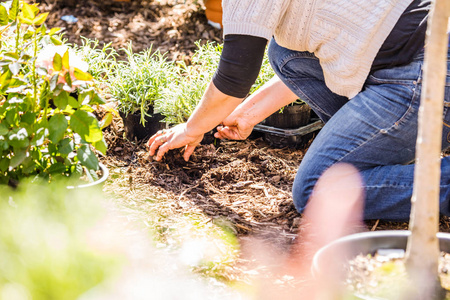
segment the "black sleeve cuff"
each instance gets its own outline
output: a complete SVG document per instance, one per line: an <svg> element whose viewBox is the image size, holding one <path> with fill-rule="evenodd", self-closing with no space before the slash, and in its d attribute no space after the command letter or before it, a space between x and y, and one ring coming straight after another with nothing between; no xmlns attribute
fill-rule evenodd
<svg viewBox="0 0 450 300"><path fill-rule="evenodd" d="M267 42L264 38L246 35L236 35L226 35L224 39L224 44L218 68L215 73L212 80L215 86L223 93L227 95L239 98L245 98L248 94L258 75L261 67Z"/></svg>

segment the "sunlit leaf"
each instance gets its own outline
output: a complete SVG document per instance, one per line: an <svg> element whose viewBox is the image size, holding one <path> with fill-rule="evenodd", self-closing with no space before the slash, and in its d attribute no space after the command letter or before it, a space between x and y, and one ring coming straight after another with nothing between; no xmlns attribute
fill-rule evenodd
<svg viewBox="0 0 450 300"><path fill-rule="evenodd" d="M77 68L74 68L74 75L76 79L84 81L89 81L93 79L92 75Z"/></svg>
<svg viewBox="0 0 450 300"><path fill-rule="evenodd" d="M50 39L54 45L62 45L62 41L60 39L53 36L51 36Z"/></svg>
<svg viewBox="0 0 450 300"><path fill-rule="evenodd" d="M25 128L21 128L21 129L14 133L15 132L10 133L8 138L10 146L11 145L17 148L23 148L28 146L29 145L28 134Z"/></svg>
<svg viewBox="0 0 450 300"><path fill-rule="evenodd" d="M2 26L7 25L9 20L8 13L5 7L0 5L0 25Z"/></svg>
<svg viewBox="0 0 450 300"><path fill-rule="evenodd" d="M60 74L55 74L51 77L50 82L50 90L54 91L56 88L58 83L59 75Z"/></svg>
<svg viewBox="0 0 450 300"><path fill-rule="evenodd" d="M104 139L103 137L102 140L99 141L95 143L93 143L93 146L104 155L106 155L107 148L107 144L105 140Z"/></svg>
<svg viewBox="0 0 450 300"><path fill-rule="evenodd" d="M23 16L19 16L18 19L19 19L21 23L28 25L32 25L32 21L33 23L32 19L24 18Z"/></svg>
<svg viewBox="0 0 450 300"><path fill-rule="evenodd" d="M17 17L19 10L19 0L13 0L11 6L9 13L9 16L10 20L15 20Z"/></svg>
<svg viewBox="0 0 450 300"><path fill-rule="evenodd" d="M98 124L96 117L91 113L81 110L77 110L70 118L70 126L72 130L80 135L82 139L90 143L94 143L101 140L103 136L102 132Z"/></svg>
<svg viewBox="0 0 450 300"><path fill-rule="evenodd" d="M83 145L78 149L77 153L77 157L82 164L86 167L90 169L98 170L99 164L98 158L97 158L95 154L90 148L88 145Z"/></svg>
<svg viewBox="0 0 450 300"><path fill-rule="evenodd" d="M12 75L11 71L8 69L5 73L0 76L0 89L1 89L7 86L11 79Z"/></svg>
<svg viewBox="0 0 450 300"><path fill-rule="evenodd" d="M9 65L9 69L12 73L13 75L17 75L19 73L20 69L20 64L18 62L14 62Z"/></svg>
<svg viewBox="0 0 450 300"><path fill-rule="evenodd" d="M62 58L62 64L65 69L69 69L70 68L69 61L69 51L67 50L64 54Z"/></svg>
<svg viewBox="0 0 450 300"><path fill-rule="evenodd" d="M32 38L34 34L34 30L29 29L23 36L24 41L25 40L28 40Z"/></svg>
<svg viewBox="0 0 450 300"><path fill-rule="evenodd" d="M44 23L49 13L47 12L45 13L43 13L38 16L33 20L33 24L39 26Z"/></svg>
<svg viewBox="0 0 450 300"><path fill-rule="evenodd" d="M56 71L61 71L62 69L62 59L61 54L60 56L57 52L53 58L53 69Z"/></svg>
<svg viewBox="0 0 450 300"><path fill-rule="evenodd" d="M48 34L51 35L53 35L59 32L60 30L61 32L61 28L57 27L53 27L55 28L51 28Z"/></svg>
<svg viewBox="0 0 450 300"><path fill-rule="evenodd" d="M111 123L113 119L113 115L112 113L109 113L105 114L105 115L100 122L100 128L103 129L109 126Z"/></svg>
<svg viewBox="0 0 450 300"><path fill-rule="evenodd" d="M36 14L35 15L35 10L32 5L28 4L25 2L23 2L22 12L23 14L23 18L28 19L32 22L31 20L33 20L35 18Z"/></svg>

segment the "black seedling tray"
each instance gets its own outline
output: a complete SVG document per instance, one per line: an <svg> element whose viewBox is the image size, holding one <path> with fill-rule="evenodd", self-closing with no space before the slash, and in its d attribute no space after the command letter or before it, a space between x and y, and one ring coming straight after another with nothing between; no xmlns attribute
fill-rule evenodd
<svg viewBox="0 0 450 300"><path fill-rule="evenodd" d="M254 128L254 131L261 132L265 140L272 146L278 148L283 148L287 147L292 148L299 148L305 145L314 135L318 131L324 126L323 122L319 119L313 118L307 125L294 129L283 129L269 126L261 124L257 124Z"/></svg>

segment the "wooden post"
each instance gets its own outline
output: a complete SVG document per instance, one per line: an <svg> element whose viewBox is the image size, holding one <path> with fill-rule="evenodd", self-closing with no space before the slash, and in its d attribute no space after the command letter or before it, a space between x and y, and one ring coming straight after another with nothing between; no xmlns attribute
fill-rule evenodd
<svg viewBox="0 0 450 300"><path fill-rule="evenodd" d="M408 241L406 259L407 268L415 289L417 289L418 297L413 299L441 299L442 291L438 274L439 245L436 235L439 229L439 198L440 180L441 144L443 120L443 104L447 65L448 38L447 34L448 20L450 13L450 0L433 0L427 28L421 103L419 111L418 136L416 146L416 158L410 227L412 233Z"/></svg>

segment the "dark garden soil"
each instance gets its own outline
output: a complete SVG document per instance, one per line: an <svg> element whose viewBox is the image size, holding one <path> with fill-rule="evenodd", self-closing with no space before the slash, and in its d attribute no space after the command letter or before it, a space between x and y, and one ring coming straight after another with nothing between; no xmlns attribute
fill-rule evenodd
<svg viewBox="0 0 450 300"><path fill-rule="evenodd" d="M170 152L162 162L153 161L147 156L144 142L128 141L124 138L123 126L120 119L116 119L110 128L105 133L109 148L107 156L102 159L109 167L125 168L131 190L135 186L144 187L161 194L175 203L174 210L187 211L193 206L200 209L213 219L224 217L231 222L236 233L242 236L249 234L261 234L289 244L299 230L300 217L293 205L291 195L291 186L298 167L307 148L307 144L301 149L277 149L272 147L261 138L252 139L245 141L223 141L218 145L211 144L199 146L189 162L184 162L178 150ZM104 43L110 43L117 48L124 47L129 41L133 42L133 50L139 51L153 45L153 49L159 49L164 52L169 50L169 57L188 61L196 48L194 42L200 39L221 41L221 31L208 25L201 5L192 0L182 1L116 1L110 0L96 1L92 0L76 1L75 7L64 6L65 1L46 0L41 7L46 11L50 11L48 25L52 27L57 26L66 28L66 37L70 43L81 43L81 36L95 38ZM372 221L367 223L367 230L406 229L407 223L396 223ZM448 218L441 218L441 231L450 232L450 222ZM78 20L75 24L69 24L60 18L65 15L74 15Z"/></svg>

